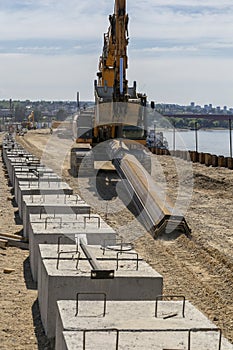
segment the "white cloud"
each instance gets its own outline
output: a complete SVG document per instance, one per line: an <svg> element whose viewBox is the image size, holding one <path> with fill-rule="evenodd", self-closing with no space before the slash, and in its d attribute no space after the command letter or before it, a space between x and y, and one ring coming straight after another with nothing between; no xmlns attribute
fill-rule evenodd
<svg viewBox="0 0 233 350"><path fill-rule="evenodd" d="M66 100L74 100L76 92L80 90L81 98L93 100L93 82L95 78L95 73L97 69L97 61L95 56L86 56L84 61L82 56L68 56L64 55L56 56L31 55L21 54L0 54L0 74L1 78L0 83L0 90L1 94L0 98L26 99L39 100L37 99Z"/></svg>
<svg viewBox="0 0 233 350"><path fill-rule="evenodd" d="M233 51L232 33L233 29L233 7L232 0L188 0L150 0L139 1L128 0L127 7L130 18L129 71L129 81L137 80L142 88L151 98L159 101L188 102L192 100L222 104L232 105L231 100L233 81L231 62ZM93 97L93 82L97 70L99 56L102 50L103 36L109 26L108 15L113 12L114 0L91 0L87 1L67 0L14 0L8 1L0 0L0 30L1 34L0 47L0 93L2 97L41 99L41 98L60 99L72 99L78 89L85 100Z"/></svg>
<svg viewBox="0 0 233 350"><path fill-rule="evenodd" d="M74 1L70 0L65 1L33 1L25 2L29 4L27 7L24 1L19 1L17 6L15 7L11 5L10 8L0 3L0 29L3 37L8 40L15 39L38 38L79 38L80 36L83 38L94 38L98 36L97 27L102 32L108 21L107 17L102 14L98 9L101 4L101 0L97 7L97 2L92 0L87 2Z"/></svg>
<svg viewBox="0 0 233 350"><path fill-rule="evenodd" d="M48 52L50 51L54 53L56 51L61 50L61 47L49 46L51 47L47 46L35 46L29 47L31 48L20 46L22 47L17 47L17 50L20 52L28 52L28 50L33 51L31 52L35 51L34 52L40 53L44 51Z"/></svg>
<svg viewBox="0 0 233 350"><path fill-rule="evenodd" d="M193 46L186 47L182 46L174 46L172 47L158 47L146 48L141 50L137 50L140 51L141 53L145 52L154 53L161 53L178 52L194 52L198 51L198 48Z"/></svg>
<svg viewBox="0 0 233 350"><path fill-rule="evenodd" d="M130 81L137 80L138 90L147 93L150 99L154 99L157 102L165 102L187 104L193 100L201 104L212 103L216 105L225 105L232 106L233 77L232 64L232 59L223 59L219 60L215 58L209 58L203 59L199 57L193 58L175 58L167 56L167 58L156 58L158 59L147 58L143 60L132 58L128 76ZM143 61L143 70L142 68Z"/></svg>
<svg viewBox="0 0 233 350"><path fill-rule="evenodd" d="M207 37L211 40L215 40L217 38L232 38L233 23L232 19L233 13L233 5L231 1L191 1L181 1L177 0L167 1L151 1L147 0L147 1L137 3L136 8L132 7L132 19L130 23L131 31L133 38L155 39L159 40L164 39L185 40L202 39Z"/></svg>

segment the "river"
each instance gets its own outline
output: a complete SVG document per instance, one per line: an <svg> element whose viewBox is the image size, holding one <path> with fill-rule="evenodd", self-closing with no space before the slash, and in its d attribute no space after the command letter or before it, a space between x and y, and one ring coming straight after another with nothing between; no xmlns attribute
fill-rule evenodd
<svg viewBox="0 0 233 350"><path fill-rule="evenodd" d="M198 152L204 152L219 155L223 155L229 157L230 155L230 134L229 130L203 130L201 129L197 131L197 142ZM175 149L183 150L187 149L188 150L196 150L196 144L195 131L188 130L186 131L182 131L176 128L175 133ZM163 130L163 133L167 140L169 145L169 149L172 150L174 145L174 131L167 131ZM232 135L232 141L233 139L233 133Z"/></svg>

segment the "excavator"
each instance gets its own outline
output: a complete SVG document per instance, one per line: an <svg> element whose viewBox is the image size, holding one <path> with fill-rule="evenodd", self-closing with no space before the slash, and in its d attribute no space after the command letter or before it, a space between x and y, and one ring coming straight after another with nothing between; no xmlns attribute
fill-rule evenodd
<svg viewBox="0 0 233 350"><path fill-rule="evenodd" d="M117 138L124 140L125 147L127 147L130 152L134 152L137 158L144 163L145 167L150 171L150 160L145 148L147 135L147 124L146 115L147 95L137 92L135 81L130 88L126 75L128 64L127 48L129 41L129 37L128 26L129 18L126 12L126 0L115 0L114 13L109 16L109 26L108 30L104 35L104 41L102 53L99 60L99 69L97 73L97 79L94 83L95 107L92 109L87 108L79 109L74 118L73 125L73 136L76 144L71 151L71 174L77 177L80 165L85 156L85 165L87 170L92 168L94 160L103 160L109 158L105 151L100 151L98 147L98 152L94 152L95 146L105 141Z"/></svg>
<svg viewBox="0 0 233 350"><path fill-rule="evenodd" d="M147 134L147 124L146 111L147 99L145 94L137 93L135 81L130 88L126 77L126 71L128 67L127 47L129 39L128 32L128 23L129 19L126 13L126 0L115 0L114 14L109 16L110 24L108 30L104 35L103 51L99 61L99 69L94 86L95 98L95 108L91 110L83 108L74 118L75 139L79 147L75 146L71 151L71 171L74 176L80 176L79 170L92 172L95 160L110 160L114 166L125 187L124 194L129 202L132 201L137 212L144 225L154 238L167 233L184 233L189 235L191 231L184 217L168 197L162 188L156 184L150 174L151 159L149 151L145 149ZM106 146L100 148L102 144Z"/></svg>
<svg viewBox="0 0 233 350"><path fill-rule="evenodd" d="M34 128L35 121L34 118L34 112L33 110L27 118L27 120L22 122L21 124L22 128L24 128L29 129L29 130Z"/></svg>

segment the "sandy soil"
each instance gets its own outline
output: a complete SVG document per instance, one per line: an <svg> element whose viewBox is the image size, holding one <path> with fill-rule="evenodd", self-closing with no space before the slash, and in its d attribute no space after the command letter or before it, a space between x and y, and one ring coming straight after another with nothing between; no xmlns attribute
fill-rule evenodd
<svg viewBox="0 0 233 350"><path fill-rule="evenodd" d="M31 276L29 264L28 251L13 247L7 247L6 251L0 248L0 305L1 309L0 316L0 346L1 350L18 349L16 350L34 349L47 350L49 344L44 334L43 328L41 323L39 310L37 300L37 291ZM0 233L20 234L23 227L18 215L18 209L14 200L13 191L9 182L6 170L0 157ZM4 269L13 269L14 271L9 274L4 274ZM0 143L4 135L0 134Z"/></svg>
<svg viewBox="0 0 233 350"><path fill-rule="evenodd" d="M181 202L185 203L187 211L185 217L192 230L191 238L182 235L174 239L168 235L158 240L154 240L135 219L133 213L119 204L115 199L116 189L119 184L115 174L108 174L100 172L97 180L84 178L80 179L70 177L68 169L68 160L63 162L64 168L62 172L64 180L71 185L75 192L80 193L91 203L97 203L93 210L101 215L127 240L134 240L136 248L142 257L164 277L164 294L182 294L222 329L225 336L233 343L233 257L232 253L233 243L232 215L233 209L233 171L227 169L207 167L196 163L191 167L184 161L179 159L174 161L170 156L152 156L153 177L166 188L169 195L174 201L181 187L185 188L186 194L181 192ZM37 302L37 294L30 275L28 264L28 252L9 247L6 251L0 250L0 259L1 263L0 278L1 311L0 318L0 337L2 349L49 349L40 321ZM7 185L7 181L1 163L0 167L1 185L1 209L0 217L1 229L10 232L18 232L22 227L15 224L15 209L12 205L12 196ZM20 142L34 154L43 157L46 151L42 152L43 148L50 137L47 131L40 132L34 131L20 138ZM56 138L52 141L54 152L61 153L55 145L59 144L59 149L66 147L66 140L60 140ZM14 267L16 271L9 275L3 274L3 267ZM108 209L105 200L98 200L98 195L111 201ZM190 205L185 199L191 194L191 200ZM97 187L99 194L94 193L93 187ZM52 160L56 169L56 158ZM195 183L192 189L192 179Z"/></svg>

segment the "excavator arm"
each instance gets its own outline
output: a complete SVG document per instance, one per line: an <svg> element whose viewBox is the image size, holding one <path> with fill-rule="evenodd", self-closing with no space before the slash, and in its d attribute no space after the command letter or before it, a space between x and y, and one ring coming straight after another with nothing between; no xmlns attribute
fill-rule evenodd
<svg viewBox="0 0 233 350"><path fill-rule="evenodd" d="M104 87L109 87L113 88L113 93L112 100L115 102L123 102L127 101L128 82L126 78L126 69L128 68L127 47L129 38L128 37L128 16L126 13L126 0L115 0L114 14L109 16L110 25L108 29L108 32L104 34L104 43L103 50L102 54L100 58L98 77L99 78L98 85Z"/></svg>
<svg viewBox="0 0 233 350"><path fill-rule="evenodd" d="M95 80L95 90L96 112L95 120L94 137L98 140L99 128L100 125L105 125L111 128L111 138L118 137L127 137L127 133L130 139L135 136L134 130L130 135L127 125L131 125L131 131L134 126L145 130L142 136L137 135L137 138L142 139L145 143L146 135L146 122L145 113L146 99L146 95L137 93L136 88L136 82L129 88L126 74L128 66L128 61L127 50L129 39L128 26L129 18L126 12L126 0L115 0L114 13L108 17L110 24L108 30L104 35L104 42L102 54L99 61L98 82ZM111 102L116 102L112 107Z"/></svg>

